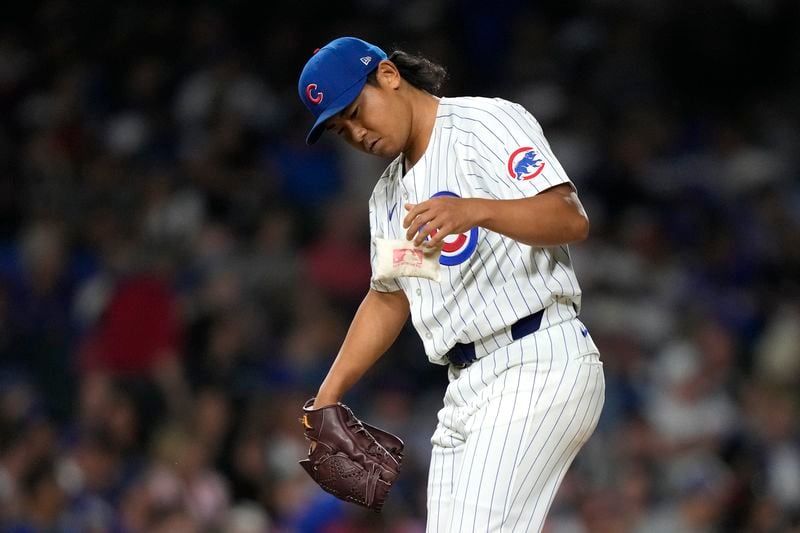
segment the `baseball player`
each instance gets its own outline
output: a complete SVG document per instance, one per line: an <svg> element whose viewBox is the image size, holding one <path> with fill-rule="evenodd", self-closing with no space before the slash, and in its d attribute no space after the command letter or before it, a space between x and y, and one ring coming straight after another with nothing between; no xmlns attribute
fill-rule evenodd
<svg viewBox="0 0 800 533"><path fill-rule="evenodd" d="M579 318L581 291L572 267L568 244L586 239L589 223L575 189L551 149L537 121L521 105L497 98L435 96L446 72L442 67L424 58L396 50L389 56L377 46L353 37L341 37L327 44L308 59L298 82L299 96L316 119L306 141L312 145L326 129L358 150L392 160L376 185L369 203L373 273L377 263L376 240L407 239L417 248L440 249L438 281L420 276L374 279L314 400L314 409L336 403L393 343L410 314L430 362L448 366L449 381L434 433L427 491L427 532L493 531L539 531L567 468L594 430L603 405L605 385L598 349Z"/></svg>

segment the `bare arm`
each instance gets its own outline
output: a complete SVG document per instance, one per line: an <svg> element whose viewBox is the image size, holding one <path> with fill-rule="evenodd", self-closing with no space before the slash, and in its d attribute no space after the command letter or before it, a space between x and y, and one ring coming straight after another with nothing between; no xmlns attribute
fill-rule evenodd
<svg viewBox="0 0 800 533"><path fill-rule="evenodd" d="M415 205L407 204L408 213L404 221L408 239L415 238L415 245L420 245L425 237L435 228L441 229L430 241L430 245L439 245L445 235L461 233L475 226L480 226L532 246L554 246L581 241L588 235L589 223L584 209L572 187L565 183L551 188L533 197L511 200L501 200L440 196ZM414 238L415 230L422 225L426 225Z"/></svg>
<svg viewBox="0 0 800 533"><path fill-rule="evenodd" d="M314 409L335 403L341 398L386 351L397 338L409 315L409 305L405 294L401 291L386 293L370 290L362 302L353 319L347 334L338 354L319 390L315 400Z"/></svg>

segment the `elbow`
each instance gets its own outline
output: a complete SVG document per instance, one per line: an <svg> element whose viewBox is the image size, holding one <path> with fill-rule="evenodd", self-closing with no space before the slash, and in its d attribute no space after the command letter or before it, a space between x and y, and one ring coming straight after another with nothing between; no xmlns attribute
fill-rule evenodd
<svg viewBox="0 0 800 533"><path fill-rule="evenodd" d="M588 238L590 227L588 216L574 190L570 188L568 191L568 195L564 197L565 203L565 220L567 220L566 235L569 244L583 241Z"/></svg>
<svg viewBox="0 0 800 533"><path fill-rule="evenodd" d="M588 238L590 227L589 221L587 216L583 213L582 213L575 217L574 218L572 233L573 238L571 242L579 242L583 241Z"/></svg>

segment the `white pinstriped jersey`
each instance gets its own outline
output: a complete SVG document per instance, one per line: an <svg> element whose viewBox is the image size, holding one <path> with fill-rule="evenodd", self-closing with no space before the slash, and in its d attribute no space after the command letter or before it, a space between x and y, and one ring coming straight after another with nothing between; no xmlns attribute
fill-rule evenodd
<svg viewBox="0 0 800 533"><path fill-rule="evenodd" d="M532 247L483 228L474 228L464 234L446 237L441 259L441 279L439 283L419 278L403 278L390 282L371 281L371 288L381 292L404 291L410 304L412 320L431 362L446 365L445 353L456 343L477 342L544 308L542 328L573 318L580 309L580 288L573 271L568 246ZM402 222L406 214L404 203L420 203L438 194L495 199L515 199L533 196L556 185L571 182L551 150L539 124L521 105L498 98L460 97L441 98L430 141L421 159L403 176L403 154L389 165L375 187L369 205L373 272L376 265L375 238L406 238Z"/></svg>

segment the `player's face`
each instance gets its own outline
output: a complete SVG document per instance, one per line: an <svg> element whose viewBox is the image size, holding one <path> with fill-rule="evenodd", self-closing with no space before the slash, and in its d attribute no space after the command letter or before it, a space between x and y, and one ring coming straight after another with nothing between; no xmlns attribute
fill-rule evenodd
<svg viewBox="0 0 800 533"><path fill-rule="evenodd" d="M366 84L358 97L341 112L327 121L326 129L341 136L356 149L371 154L389 158L397 157L408 145L410 130L410 108L399 93L400 77L393 65L382 63L378 68L376 85Z"/></svg>

